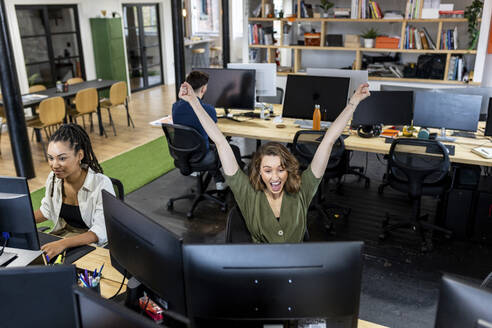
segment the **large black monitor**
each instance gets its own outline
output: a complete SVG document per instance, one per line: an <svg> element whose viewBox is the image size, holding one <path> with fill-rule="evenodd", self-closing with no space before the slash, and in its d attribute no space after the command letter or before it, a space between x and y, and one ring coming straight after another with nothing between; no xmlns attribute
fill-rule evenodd
<svg viewBox="0 0 492 328"><path fill-rule="evenodd" d="M182 240L158 223L149 218L104 190L102 192L104 213L110 253L113 266L134 277L153 292L168 303L168 309L182 315L186 316L186 311L182 256Z"/></svg>
<svg viewBox="0 0 492 328"><path fill-rule="evenodd" d="M203 98L204 102L219 108L232 109L242 109L253 110L255 103L255 78L256 71L252 69L225 69L203 68L194 69L208 74L209 76L207 91Z"/></svg>
<svg viewBox="0 0 492 328"><path fill-rule="evenodd" d="M75 316L72 292L72 287L76 282L76 271L74 266L62 265L55 266L33 266L14 268L6 268L0 269L0 299L2 304L0 308L0 327L73 327L75 322Z"/></svg>
<svg viewBox="0 0 492 328"><path fill-rule="evenodd" d="M161 327L142 315L130 310L119 304L104 299L95 293L87 289L74 286L73 292L78 328L154 328Z"/></svg>
<svg viewBox="0 0 492 328"><path fill-rule="evenodd" d="M447 276L442 277L438 306L435 324L435 328L485 328L486 324L478 324L479 320L492 325L492 294L489 290L480 288L459 278Z"/></svg>
<svg viewBox="0 0 492 328"><path fill-rule="evenodd" d="M362 242L334 242L330 243L268 244L183 245L183 254L187 292L188 315L194 327L240 326L243 322L285 320L303 318L325 318L338 323L343 327L356 327L358 319L362 264Z"/></svg>
<svg viewBox="0 0 492 328"><path fill-rule="evenodd" d="M363 100L358 106L354 114L352 121L352 126L365 125L373 125L377 124L390 125L411 125L413 114L413 91L372 91L371 96Z"/></svg>
<svg viewBox="0 0 492 328"><path fill-rule="evenodd" d="M477 130L482 100L482 96L476 95L469 95L433 92L415 91L414 120L413 124L416 126L436 128L443 128L455 130L470 131L474 132Z"/></svg>
<svg viewBox="0 0 492 328"><path fill-rule="evenodd" d="M0 177L0 232L7 232L11 235L6 246L10 247L34 250L39 250L40 248L36 226L30 196L27 179L22 177Z"/></svg>
<svg viewBox="0 0 492 328"><path fill-rule="evenodd" d="M286 89L285 97L282 115L283 117L304 119L312 119L314 107L317 103L321 106L322 120L331 122L335 120L347 104L347 97L351 78L341 77L312 76L298 75L288 75Z"/></svg>

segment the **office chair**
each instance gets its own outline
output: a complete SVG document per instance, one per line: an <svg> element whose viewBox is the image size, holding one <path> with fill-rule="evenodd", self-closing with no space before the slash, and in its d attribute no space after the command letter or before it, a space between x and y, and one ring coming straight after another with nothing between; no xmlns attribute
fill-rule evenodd
<svg viewBox="0 0 492 328"><path fill-rule="evenodd" d="M386 238L391 231L401 228L410 228L421 236L422 242L422 251L430 251L432 248L432 241L426 237L425 231L438 231L443 232L446 236L451 236L451 231L426 222L429 214L421 215L421 199L422 195L442 195L449 190L451 183L450 174L449 176L450 163L448 152L444 145L438 141L434 140L407 138L400 138L393 141L389 152L387 167L387 172L383 178L383 183L377 190L382 193L383 188L388 185L394 189L407 194L412 201L413 208L411 218L394 224L389 225L389 215L387 214L383 224L383 230L379 237L382 240ZM425 151L431 149L434 153L428 156ZM412 153L408 153L409 149Z"/></svg>
<svg viewBox="0 0 492 328"><path fill-rule="evenodd" d="M212 195L219 193L218 190L206 190L211 180L212 176L209 171L218 170L219 166L219 162L214 151L208 150L202 137L195 129L183 125L162 123L162 128L165 134L171 156L174 158L174 163L183 175L187 176L194 172L199 172L197 179L197 190L192 189L190 194L186 194L179 197L169 199L167 206L167 210L172 210L174 201L182 199L191 199L193 202L191 208L187 214L188 219L193 218L193 212L200 201L205 200L213 201L221 206L221 210L225 212L227 208L226 202Z"/></svg>
<svg viewBox="0 0 492 328"><path fill-rule="evenodd" d="M282 88L278 87L276 89L276 95L274 96L258 96L257 99L258 102L268 103L275 104L282 104L283 101L284 91Z"/></svg>
<svg viewBox="0 0 492 328"><path fill-rule="evenodd" d="M124 201L124 187L121 181L115 178L111 178L110 176L110 179L113 185L113 187L115 191L115 196L122 201Z"/></svg>
<svg viewBox="0 0 492 328"><path fill-rule="evenodd" d="M245 222L244 218L237 205L235 205L230 211L227 218L226 225L226 230L225 243L239 244L240 243L252 243L252 239L249 231ZM303 239L304 242L309 241L310 238L308 230L306 229Z"/></svg>

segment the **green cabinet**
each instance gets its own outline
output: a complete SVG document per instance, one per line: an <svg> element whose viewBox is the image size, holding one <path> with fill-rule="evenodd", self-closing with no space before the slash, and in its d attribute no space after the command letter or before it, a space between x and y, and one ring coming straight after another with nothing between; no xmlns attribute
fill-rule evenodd
<svg viewBox="0 0 492 328"><path fill-rule="evenodd" d="M97 78L101 78L107 80L112 80L127 81L127 75L125 55L121 18L90 18L90 21L92 36L95 62Z"/></svg>

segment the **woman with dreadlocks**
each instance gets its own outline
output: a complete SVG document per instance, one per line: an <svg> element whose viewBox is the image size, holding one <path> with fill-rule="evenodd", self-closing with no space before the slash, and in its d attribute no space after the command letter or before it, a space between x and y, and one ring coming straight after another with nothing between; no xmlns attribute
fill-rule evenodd
<svg viewBox="0 0 492 328"><path fill-rule="evenodd" d="M42 250L51 258L62 252L67 248L94 243L101 245L107 241L107 236L103 212L101 190L105 189L114 195L114 190L110 179L104 175L102 170L93 151L89 137L85 131L78 124L64 124L50 137L47 154L50 167L52 171L49 175L46 184L46 192L40 207L35 213L36 222L41 222L47 220L53 221L54 225L53 233L67 238L43 245Z"/></svg>

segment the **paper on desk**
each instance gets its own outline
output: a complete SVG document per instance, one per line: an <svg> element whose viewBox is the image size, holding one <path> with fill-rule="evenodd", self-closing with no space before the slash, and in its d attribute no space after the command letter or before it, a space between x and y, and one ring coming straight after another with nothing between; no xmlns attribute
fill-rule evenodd
<svg viewBox="0 0 492 328"><path fill-rule="evenodd" d="M22 101L32 101L46 98L49 96L45 95L33 94L30 94L26 95L22 95Z"/></svg>
<svg viewBox="0 0 492 328"><path fill-rule="evenodd" d="M149 124L153 126L158 126L160 127L162 123L172 124L173 123L171 114L169 115L154 121L151 121Z"/></svg>

